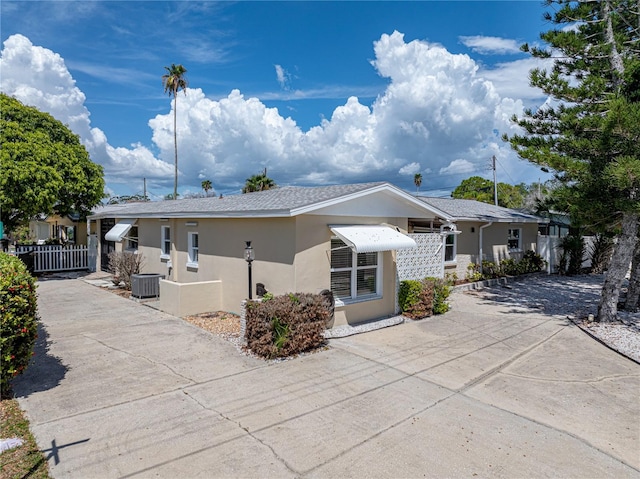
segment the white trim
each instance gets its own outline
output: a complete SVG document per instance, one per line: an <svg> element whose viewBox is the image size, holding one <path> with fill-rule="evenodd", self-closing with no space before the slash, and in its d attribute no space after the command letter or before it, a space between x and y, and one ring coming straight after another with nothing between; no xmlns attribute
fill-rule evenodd
<svg viewBox="0 0 640 479"><path fill-rule="evenodd" d="M444 247L444 260L446 265L455 264L457 261L457 237L458 235L454 233L450 233L445 236ZM448 260L446 258L447 246L452 246L453 248L453 254L452 259ZM447 245L446 240L452 236L453 238L453 244L451 245Z"/></svg>
<svg viewBox="0 0 640 479"><path fill-rule="evenodd" d="M105 241L118 242L122 242L122 240L137 221L137 219L122 219L115 224L105 235Z"/></svg>
<svg viewBox="0 0 640 479"><path fill-rule="evenodd" d="M355 252L360 253L376 252L403 249L408 249L416 247L416 242L408 236L388 226L380 225L330 225L331 231Z"/></svg>
<svg viewBox="0 0 640 479"><path fill-rule="evenodd" d="M352 250L351 253L351 265L348 267L334 268L330 268L330 274L336 272L350 272L350 285L351 297L339 297L334 293L336 298L343 304L348 304L372 300L377 300L382 298L383 266L383 257L382 252L378 251L364 252L358 253ZM357 283L358 271L365 270L373 270L374 268L376 272L375 281L375 292L358 295L357 289ZM372 265L358 266L358 256L366 254L376 254L376 264ZM343 247L331 249L331 252L345 248ZM333 240L345 241L338 237L334 237Z"/></svg>
<svg viewBox="0 0 640 479"><path fill-rule="evenodd" d="M522 243L523 245L522 238L522 228L508 228L507 241L507 248L509 252L522 252ZM517 239L518 241L518 247L516 248L510 248L509 245L509 241L514 240L512 239ZM517 238L513 238L511 232L514 231L518 231Z"/></svg>
<svg viewBox="0 0 640 479"><path fill-rule="evenodd" d="M171 225L161 225L161 252L160 259L169 259L171 251ZM166 241L168 241L168 252L165 251ZM167 239L165 236L165 231L169 231L169 236Z"/></svg>
<svg viewBox="0 0 640 479"><path fill-rule="evenodd" d="M392 193L395 197L432 214L436 213L435 208L400 189L389 183L384 183L379 185L356 192L328 200L314 203L301 207L290 209L290 216L295 216L307 213L330 206L336 205L344 202L363 197L380 192ZM447 220L453 219L450 216L443 212L438 211Z"/></svg>
<svg viewBox="0 0 640 479"><path fill-rule="evenodd" d="M198 232L188 232L188 251L187 249L188 260L186 266L189 268L198 268L199 248L199 239ZM196 247L195 245L193 240L194 236L198 238ZM195 255L195 261L193 260Z"/></svg>

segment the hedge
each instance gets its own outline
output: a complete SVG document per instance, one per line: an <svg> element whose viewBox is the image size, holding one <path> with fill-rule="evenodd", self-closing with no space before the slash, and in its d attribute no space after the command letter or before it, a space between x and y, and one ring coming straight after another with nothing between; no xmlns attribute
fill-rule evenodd
<svg viewBox="0 0 640 479"><path fill-rule="evenodd" d="M11 388L10 381L25 370L33 353L33 349L37 335L37 302L35 281L22 261L5 253L0 253L0 343L1 359L0 390L2 397L7 397L10 393Z"/></svg>

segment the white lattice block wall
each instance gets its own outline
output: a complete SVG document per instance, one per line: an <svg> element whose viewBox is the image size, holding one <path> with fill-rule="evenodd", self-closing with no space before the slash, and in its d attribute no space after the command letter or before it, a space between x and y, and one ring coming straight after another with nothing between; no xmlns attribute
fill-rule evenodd
<svg viewBox="0 0 640 479"><path fill-rule="evenodd" d="M401 281L406 280L421 280L427 277L442 277L443 267L443 254L442 250L443 244L442 236L436 233L418 234L417 233L408 235L417 242L417 247L411 249L397 250L396 255L398 279Z"/></svg>

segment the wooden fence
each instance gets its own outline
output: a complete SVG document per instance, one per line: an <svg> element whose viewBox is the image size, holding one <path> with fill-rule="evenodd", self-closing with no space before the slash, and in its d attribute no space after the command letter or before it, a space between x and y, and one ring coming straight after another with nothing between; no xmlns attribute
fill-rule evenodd
<svg viewBox="0 0 640 479"><path fill-rule="evenodd" d="M89 269L88 256L88 247L79 245L21 245L16 247L16 255L22 256L27 263L33 260L34 272L38 273Z"/></svg>

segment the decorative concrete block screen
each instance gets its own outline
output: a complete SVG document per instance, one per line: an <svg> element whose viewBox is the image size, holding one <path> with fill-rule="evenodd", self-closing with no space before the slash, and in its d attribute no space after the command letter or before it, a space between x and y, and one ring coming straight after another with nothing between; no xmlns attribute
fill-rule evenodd
<svg viewBox="0 0 640 479"><path fill-rule="evenodd" d="M400 250L396 251L397 271L399 281L408 280L420 280L426 277L442 277L443 273L443 257L442 250L443 244L442 235L435 233L416 233L408 235L418 243L416 248Z"/></svg>

